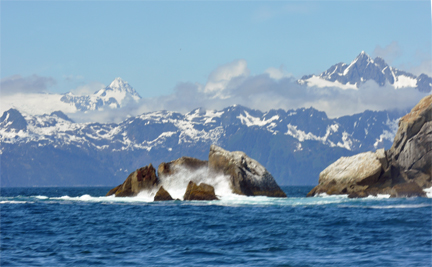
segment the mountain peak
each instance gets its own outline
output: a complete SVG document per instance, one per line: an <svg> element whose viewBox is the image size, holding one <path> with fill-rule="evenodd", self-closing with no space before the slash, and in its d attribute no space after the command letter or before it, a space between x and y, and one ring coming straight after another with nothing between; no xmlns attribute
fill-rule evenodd
<svg viewBox="0 0 432 267"><path fill-rule="evenodd" d="M369 63L374 63L374 61L366 52L362 51L351 64L355 63L359 63L363 61L367 61Z"/></svg>
<svg viewBox="0 0 432 267"><path fill-rule="evenodd" d="M133 88L127 83L129 82L124 81L122 78L118 77L114 79L108 87L114 90L118 90L122 91L126 90L127 91Z"/></svg>
<svg viewBox="0 0 432 267"><path fill-rule="evenodd" d="M361 53L348 65L344 63L340 63L332 66L326 71L317 76L318 75L308 75L304 76L299 80L297 82L302 85L321 87L337 87L343 89L358 89L361 85L368 81L373 80L380 86L384 86L386 83L392 85L395 89L404 88L415 88L422 92L431 92L432 88L432 78L426 75L417 77L415 75L393 68L386 63L383 58L379 57L372 59L365 51L361 51Z"/></svg>
<svg viewBox="0 0 432 267"><path fill-rule="evenodd" d="M103 109L104 105L110 108L118 108L122 107L126 105L130 102L137 102L141 97L128 83L119 77L117 77L112 81L110 85L97 91L92 95L75 96L70 93L64 95L60 100L66 103L72 103L77 109L82 111Z"/></svg>

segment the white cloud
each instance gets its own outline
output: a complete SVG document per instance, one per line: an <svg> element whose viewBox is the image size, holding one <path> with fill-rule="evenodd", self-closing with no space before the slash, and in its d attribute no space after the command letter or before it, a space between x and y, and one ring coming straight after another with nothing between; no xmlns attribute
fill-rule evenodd
<svg viewBox="0 0 432 267"><path fill-rule="evenodd" d="M373 80L361 85L358 90L344 90L332 87L308 87L299 85L294 78L285 73L282 67L278 69L274 68L267 69L265 73L257 75L250 75L246 60L237 60L219 67L210 74L205 85L198 83L180 83L175 86L172 94L151 98L143 98L137 103L132 103L120 109L107 109L103 111L79 112L68 114L75 120L81 122L95 121L100 122L118 122L129 116L133 116L152 111L165 110L186 113L198 107L206 109L222 109L231 105L237 104L264 111L281 108L286 110L307 107L312 107L326 112L329 117L338 117L362 112L366 110L410 109L422 98L426 95L413 88L407 88L396 90L391 85L379 86ZM100 89L101 84L96 83L74 89L74 93L93 93L95 89ZM5 98L1 98L3 103Z"/></svg>
<svg viewBox="0 0 432 267"><path fill-rule="evenodd" d="M417 66L415 66L410 69L410 73L411 72L416 75L425 74L431 77L432 77L432 60L428 59L423 61Z"/></svg>
<svg viewBox="0 0 432 267"><path fill-rule="evenodd" d="M39 93L46 92L49 87L55 85L56 81L50 77L43 77L36 75L25 77L20 76L22 75L14 75L12 76L6 77L0 80L1 95L11 95L21 93Z"/></svg>
<svg viewBox="0 0 432 267"><path fill-rule="evenodd" d="M271 67L269 68L264 72L268 74L270 78L277 80L279 80L285 78L293 77L294 76L290 73L286 72L286 71L283 65L282 65L278 68Z"/></svg>
<svg viewBox="0 0 432 267"><path fill-rule="evenodd" d="M91 82L91 83L79 86L76 88L71 90L71 92L75 95L88 95L92 94L101 89L105 87L105 85L101 83L97 82Z"/></svg>
<svg viewBox="0 0 432 267"><path fill-rule="evenodd" d="M212 97L228 98L228 95L224 95L223 91L225 91L229 85L232 86L236 86L232 83L241 83L243 79L249 76L249 70L247 67L247 62L242 59L226 64L219 67L210 74L207 82L203 89L203 92L215 95Z"/></svg>
<svg viewBox="0 0 432 267"><path fill-rule="evenodd" d="M383 48L379 45L378 44L374 50L373 55L376 57L380 57L384 59L387 63L391 65L394 60L398 58L402 55L402 50L399 45L397 41L393 41L393 42Z"/></svg>

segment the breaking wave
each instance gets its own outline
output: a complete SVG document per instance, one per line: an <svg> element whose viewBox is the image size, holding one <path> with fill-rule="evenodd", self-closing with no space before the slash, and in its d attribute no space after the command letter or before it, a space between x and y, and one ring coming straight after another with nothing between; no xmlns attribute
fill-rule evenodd
<svg viewBox="0 0 432 267"><path fill-rule="evenodd" d="M86 194L79 196L70 196L66 195L58 197L52 197L40 195L24 197L20 196L16 197L0 197L0 204L27 204L44 202L45 203L62 203L64 204L82 202L83 203L120 204L130 204L137 205L141 204L162 205L206 205L231 206L305 206L303 207L322 205L335 205L342 208L359 208L382 209L415 208L432 207L432 204L392 204L395 200L402 201L405 199L391 199L386 195L357 199L351 199L344 195L335 195L329 196L325 195L321 195L317 197L299 197L277 198L262 196L246 196L238 195L226 192L223 186L217 189L219 200L207 201L181 201L177 200L173 201L153 202L153 197L151 193L147 192L143 192L134 197L97 196L93 196ZM183 190L173 191L173 197L178 197ZM379 205L370 205L374 203L379 203Z"/></svg>

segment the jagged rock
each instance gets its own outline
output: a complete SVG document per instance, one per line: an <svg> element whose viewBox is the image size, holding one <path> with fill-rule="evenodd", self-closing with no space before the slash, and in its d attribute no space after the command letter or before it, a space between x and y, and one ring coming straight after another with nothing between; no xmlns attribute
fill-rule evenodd
<svg viewBox="0 0 432 267"><path fill-rule="evenodd" d="M198 169L203 167L207 167L208 163L207 161L200 160L195 158L187 157L182 157L178 159L167 163L164 162L159 165L158 168L157 172L158 176L162 181L165 176L176 174L175 173L179 170L179 166L187 169L190 171L194 171Z"/></svg>
<svg viewBox="0 0 432 267"><path fill-rule="evenodd" d="M227 151L215 145L211 145L210 149L208 166L210 171L213 175L217 175L221 174L229 176L230 185L233 193L249 196L286 197L286 195L280 188L275 181L272 175L259 163L255 160L250 158L243 152L238 151L232 152Z"/></svg>
<svg viewBox="0 0 432 267"><path fill-rule="evenodd" d="M342 157L321 172L319 178L319 183L308 195L313 195L321 193L334 194L350 194L354 195L367 189L369 185L376 183L383 169L381 164L383 152L384 151L379 150L376 152L366 152L350 157Z"/></svg>
<svg viewBox="0 0 432 267"><path fill-rule="evenodd" d="M183 199L186 200L218 200L218 199L215 194L214 187L210 185L203 183L199 185L191 181L190 181L188 185L185 193Z"/></svg>
<svg viewBox="0 0 432 267"><path fill-rule="evenodd" d="M432 94L421 100L411 111L400 120L398 130L393 145L387 154L390 162L390 168L386 172L391 172L391 176L402 182L406 182L415 181L420 186L424 188L432 186L431 179L432 167Z"/></svg>
<svg viewBox="0 0 432 267"><path fill-rule="evenodd" d="M349 197L364 197L368 195L389 194L393 197L425 196L423 189L432 186L432 94L424 98L406 115L399 122L399 127L397 132L391 149L387 151L379 150L375 153L369 152L359 154L349 158L342 158L332 164L320 173L319 184L307 194L313 196L320 193L335 194L349 194Z"/></svg>
<svg viewBox="0 0 432 267"><path fill-rule="evenodd" d="M156 175L156 172L151 163L149 165L136 170L129 175L122 185L120 185L114 188L107 193L107 197L109 195L115 194L116 197L121 197L136 196L140 192L144 190L151 190L159 184L159 181Z"/></svg>
<svg viewBox="0 0 432 267"><path fill-rule="evenodd" d="M395 185L392 189L391 197L424 197L427 195L426 194L423 190L416 182L412 181L411 182L399 184Z"/></svg>
<svg viewBox="0 0 432 267"><path fill-rule="evenodd" d="M154 198L154 201L167 201L174 200L168 192L161 186L156 194Z"/></svg>

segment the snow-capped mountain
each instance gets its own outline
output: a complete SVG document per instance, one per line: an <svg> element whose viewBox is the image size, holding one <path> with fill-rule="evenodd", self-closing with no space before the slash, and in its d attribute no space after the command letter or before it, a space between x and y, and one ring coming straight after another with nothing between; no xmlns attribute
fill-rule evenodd
<svg viewBox="0 0 432 267"><path fill-rule="evenodd" d="M137 103L141 98L137 92L126 82L120 78L116 78L110 85L100 89L90 95L75 95L71 92L65 94L51 93L41 93L2 95L0 109L2 113L10 108L14 108L29 114L47 114L60 110L65 113L71 114L79 111L100 110L114 109L128 105Z"/></svg>
<svg viewBox="0 0 432 267"><path fill-rule="evenodd" d="M394 68L390 66L380 57L373 59L363 51L349 64L343 63L339 63L332 66L326 71L318 75L313 75L303 76L297 83L310 86L325 87L338 87L344 89L358 89L361 84L371 80L375 81L378 85L383 86L387 83L392 85L395 89L408 88L406 87L416 88L422 92L431 92L432 88L432 78L424 74L417 76Z"/></svg>
<svg viewBox="0 0 432 267"><path fill-rule="evenodd" d="M83 111L92 110L100 110L107 107L112 108L119 108L124 106L129 103L133 102L137 102L141 98L137 92L126 82L120 78L116 78L110 85L104 88L97 91L91 95L78 96L70 92L64 95L60 100L63 102L73 104L77 110Z"/></svg>
<svg viewBox="0 0 432 267"><path fill-rule="evenodd" d="M265 165L281 184L303 184L314 183L322 169L337 158L359 152L383 147L390 148L396 130L399 114L384 111L378 112L366 111L360 114L330 120L325 113L312 108L292 110L272 110L265 113L240 106L232 106L219 111L196 109L186 114L165 111L153 112L130 118L118 124L82 123L75 123L61 112L55 112L49 115L28 115L12 109L4 113L0 119L1 161L1 181L3 186L17 186L21 184L42 185L70 185L107 184L112 185L123 180L130 171L150 163L156 166L163 161L170 161L182 156L190 156L205 159L211 144L216 144L230 150L242 150Z"/></svg>

